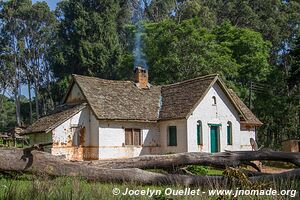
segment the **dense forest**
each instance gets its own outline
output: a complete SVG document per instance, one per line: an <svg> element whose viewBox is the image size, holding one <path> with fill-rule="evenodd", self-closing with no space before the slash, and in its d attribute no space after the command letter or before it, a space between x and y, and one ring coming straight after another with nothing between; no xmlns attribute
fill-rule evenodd
<svg viewBox="0 0 300 200"><path fill-rule="evenodd" d="M258 131L258 144L279 149L282 140L300 138L300 4L297 0L146 0L69 0L61 1L55 10L51 11L46 2L33 3L29 0L7 0L0 2L0 122L0 130L4 131L11 127L28 125L49 112L59 103L67 87L72 74L80 74L110 79L132 79L136 53L136 37L139 30L142 57L146 60L143 65L149 70L151 84L166 84L212 73L219 73L229 86L233 88L264 124ZM135 11L142 8L142 17L138 27L134 15ZM26 98L22 92L21 87L28 88Z"/></svg>

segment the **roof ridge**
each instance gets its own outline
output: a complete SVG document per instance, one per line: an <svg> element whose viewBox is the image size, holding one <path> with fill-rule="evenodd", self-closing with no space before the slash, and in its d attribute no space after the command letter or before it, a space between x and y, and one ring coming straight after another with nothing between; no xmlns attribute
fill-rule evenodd
<svg viewBox="0 0 300 200"><path fill-rule="evenodd" d="M54 110L49 111L48 114L41 116L40 119L44 117L48 117L48 116L64 111L62 110L57 110L60 108L65 108L66 110L71 109L76 107L87 106L87 102L85 101L80 101L82 102L67 103L61 104L55 107ZM68 108L66 107L71 106Z"/></svg>
<svg viewBox="0 0 300 200"><path fill-rule="evenodd" d="M211 77L219 77L220 75L216 73L217 74L211 74L198 77L197 77L190 79L185 80L178 82L170 84L162 85L160 86L172 86L182 84L187 83L198 80L202 79L204 80Z"/></svg>
<svg viewBox="0 0 300 200"><path fill-rule="evenodd" d="M118 80L106 79L94 76L89 76L76 74L72 74L72 78L73 76L76 80L76 77L81 77L86 78L97 79L103 81L120 82L133 82L129 80Z"/></svg>

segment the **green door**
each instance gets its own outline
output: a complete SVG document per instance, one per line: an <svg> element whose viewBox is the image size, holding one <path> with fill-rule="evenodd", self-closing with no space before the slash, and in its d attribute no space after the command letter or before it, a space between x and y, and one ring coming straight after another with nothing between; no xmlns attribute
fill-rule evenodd
<svg viewBox="0 0 300 200"><path fill-rule="evenodd" d="M210 136L212 137L210 137L211 141L211 153L219 152L218 151L218 127L216 126L211 126L211 131L209 132L211 132Z"/></svg>

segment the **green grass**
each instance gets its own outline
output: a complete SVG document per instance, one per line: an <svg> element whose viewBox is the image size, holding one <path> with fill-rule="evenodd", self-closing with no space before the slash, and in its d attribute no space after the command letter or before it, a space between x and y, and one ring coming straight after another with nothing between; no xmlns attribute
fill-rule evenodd
<svg viewBox="0 0 300 200"><path fill-rule="evenodd" d="M146 196L126 196L120 195L114 196L112 192L113 188L118 188L121 192L125 192L126 188L134 190L146 190L149 188L155 190L160 190L164 191L165 187L159 186L144 186L133 184L122 184L104 183L88 182L84 180L77 178L71 178L63 177L65 178L60 178L45 180L23 180L1 179L0 182L0 199L11 199L38 200L47 199L54 200L58 199L65 200L74 200L89 199L93 200L106 199L151 199ZM152 199L168 199L162 195L158 196L153 196ZM188 199L187 197L183 197L183 199ZM173 188L179 188L178 186Z"/></svg>
<svg viewBox="0 0 300 200"><path fill-rule="evenodd" d="M187 165L187 170L191 172L195 175L222 175L223 172L224 171L213 167L197 165L189 165L188 167Z"/></svg>
<svg viewBox="0 0 300 200"><path fill-rule="evenodd" d="M0 140L0 147L13 147L14 145L13 146L13 141L11 140L6 141L5 145L4 142L1 138ZM17 140L16 145L17 148L23 148L29 146L25 144L21 141Z"/></svg>
<svg viewBox="0 0 300 200"><path fill-rule="evenodd" d="M222 175L223 171L224 170L217 169L212 167L208 167L208 170L207 175Z"/></svg>
<svg viewBox="0 0 300 200"><path fill-rule="evenodd" d="M54 200L58 199L65 200L77 200L92 199L99 200L103 199L107 200L112 199L158 199L162 200L167 199L209 199L233 199L228 197L209 197L208 194L200 194L200 196L170 196L162 195L154 196L151 198L147 196L139 196L119 195L115 196L111 193L114 188L118 188L123 193L126 189L126 188L134 190L146 190L149 188L153 190L160 190L163 192L166 188L179 189L186 189L182 186L143 186L132 183L121 184L109 183L89 182L83 179L66 177L51 178L41 175L37 176L27 175L20 175L4 176L0 177L0 199L7 199L12 200L16 199L33 200L42 200L47 199ZM266 187L267 189L271 188L279 190L282 189L297 189L299 192L300 183L292 180L282 180L276 183L270 183ZM210 184L205 187L199 188L202 191L207 191L210 189L230 189L230 186L217 186L213 188ZM280 197L282 196L274 198L270 197L250 198L253 199L290 199L287 197ZM241 196L237 199L249 199L249 197ZM212 174L219 173L219 169L217 172L210 169ZM237 187L231 185L232 189ZM192 189L199 189L197 188L191 188ZM299 199L299 197L293 199Z"/></svg>

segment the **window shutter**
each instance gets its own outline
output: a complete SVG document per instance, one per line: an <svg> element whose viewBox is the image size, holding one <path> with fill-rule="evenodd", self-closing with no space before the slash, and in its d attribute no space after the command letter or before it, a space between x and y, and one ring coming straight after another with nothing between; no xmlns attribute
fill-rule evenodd
<svg viewBox="0 0 300 200"><path fill-rule="evenodd" d="M228 124L227 127L227 145L232 145L232 129L231 124Z"/></svg>
<svg viewBox="0 0 300 200"><path fill-rule="evenodd" d="M125 129L125 145L133 145L133 138L132 129Z"/></svg>
<svg viewBox="0 0 300 200"><path fill-rule="evenodd" d="M177 146L177 130L176 126L169 126L169 146Z"/></svg>
<svg viewBox="0 0 300 200"><path fill-rule="evenodd" d="M139 129L134 129L134 145L141 145L141 130Z"/></svg>
<svg viewBox="0 0 300 200"><path fill-rule="evenodd" d="M202 131L201 133L202 129L201 125L199 122L197 125L197 144L200 145L202 144L202 137L201 139L202 135Z"/></svg>

